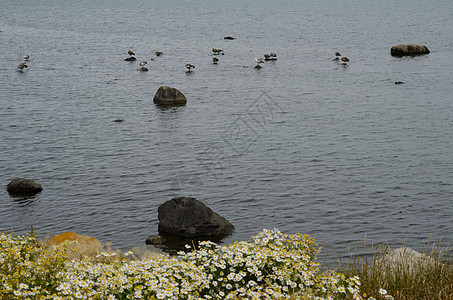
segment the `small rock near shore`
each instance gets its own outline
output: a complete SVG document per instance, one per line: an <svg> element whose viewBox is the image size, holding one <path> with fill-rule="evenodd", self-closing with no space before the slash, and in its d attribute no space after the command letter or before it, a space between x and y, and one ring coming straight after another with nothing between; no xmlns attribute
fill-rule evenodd
<svg viewBox="0 0 453 300"><path fill-rule="evenodd" d="M395 270L406 270L410 274L414 274L420 270L421 267L425 269L439 263L431 257L423 253L417 251L405 246L394 250L390 250L385 256L380 259L379 263L381 263L383 267L384 273L386 269L391 271Z"/></svg>
<svg viewBox="0 0 453 300"><path fill-rule="evenodd" d="M166 241L167 240L159 235L150 235L146 240L146 245L163 245Z"/></svg>
<svg viewBox="0 0 453 300"><path fill-rule="evenodd" d="M15 178L11 180L11 181L7 186L7 190L10 195L33 195L43 190L41 186L41 185L32 180L23 178Z"/></svg>
<svg viewBox="0 0 453 300"><path fill-rule="evenodd" d="M166 255L163 251L151 245L144 245L146 246L136 247L132 248L131 251L133 255L136 260L155 259L159 257L159 255Z"/></svg>
<svg viewBox="0 0 453 300"><path fill-rule="evenodd" d="M70 247L70 248L78 251L80 256L86 255L90 256L98 253L102 251L103 247L102 243L96 238L88 236L78 234L74 232L64 232L57 235L50 239L49 244L52 245L58 245L68 241L70 242L74 241L78 243Z"/></svg>

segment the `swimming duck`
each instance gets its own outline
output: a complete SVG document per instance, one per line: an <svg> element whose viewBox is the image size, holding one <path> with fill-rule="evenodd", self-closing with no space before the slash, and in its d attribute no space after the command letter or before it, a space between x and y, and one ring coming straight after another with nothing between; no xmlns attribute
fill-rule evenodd
<svg viewBox="0 0 453 300"><path fill-rule="evenodd" d="M190 71L195 68L195 66L191 64L190 65L187 61L185 64L185 66L188 70L188 72L192 72Z"/></svg>
<svg viewBox="0 0 453 300"><path fill-rule="evenodd" d="M24 63L20 63L18 66L19 71L22 71L22 73L24 68L28 68L28 66Z"/></svg>

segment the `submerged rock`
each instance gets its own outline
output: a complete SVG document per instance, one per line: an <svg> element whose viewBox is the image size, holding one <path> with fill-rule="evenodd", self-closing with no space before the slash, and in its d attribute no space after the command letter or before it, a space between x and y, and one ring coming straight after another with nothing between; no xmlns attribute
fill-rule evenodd
<svg viewBox="0 0 453 300"><path fill-rule="evenodd" d="M156 93L153 101L155 104L164 105L182 105L186 104L187 100L187 99L182 92L181 93L178 89L165 86L161 86Z"/></svg>
<svg viewBox="0 0 453 300"><path fill-rule="evenodd" d="M399 45L393 46L391 49L391 55L394 56L410 56L421 55L430 53L429 49L426 46L417 44L411 44L405 45L401 44Z"/></svg>
<svg viewBox="0 0 453 300"><path fill-rule="evenodd" d="M15 178L11 180L11 181L7 186L7 190L10 195L33 195L37 193L42 191L42 187L39 184L32 180L23 178Z"/></svg>
<svg viewBox="0 0 453 300"><path fill-rule="evenodd" d="M234 226L224 218L218 214L214 212L202 202L190 197L179 197L166 202L159 206L158 210L159 228L159 233L165 233L175 235L181 237L218 236L225 236L230 234L234 231Z"/></svg>
<svg viewBox="0 0 453 300"><path fill-rule="evenodd" d="M166 241L167 240L159 235L150 235L146 240L146 245L163 245Z"/></svg>

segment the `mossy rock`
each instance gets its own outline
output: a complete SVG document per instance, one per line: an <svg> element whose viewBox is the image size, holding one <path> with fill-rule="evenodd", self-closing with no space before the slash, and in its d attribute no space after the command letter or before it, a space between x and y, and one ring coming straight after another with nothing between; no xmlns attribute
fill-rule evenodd
<svg viewBox="0 0 453 300"><path fill-rule="evenodd" d="M52 246L59 245L65 242L77 242L77 243L67 248L71 251L76 251L78 255L82 256L85 255L89 256L94 255L102 251L103 247L102 243L96 238L88 236L80 235L74 232L64 232L57 235L50 239L49 244Z"/></svg>

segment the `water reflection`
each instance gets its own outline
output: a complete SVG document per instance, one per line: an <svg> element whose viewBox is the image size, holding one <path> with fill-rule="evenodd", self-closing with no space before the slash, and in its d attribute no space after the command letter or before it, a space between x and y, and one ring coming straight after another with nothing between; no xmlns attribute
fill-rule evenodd
<svg viewBox="0 0 453 300"><path fill-rule="evenodd" d="M182 104L166 105L162 105L156 104L156 108L158 108L158 111L165 112L176 113L180 111L183 111L186 105L187 104Z"/></svg>
<svg viewBox="0 0 453 300"><path fill-rule="evenodd" d="M11 194L10 196L17 205L21 207L24 207L32 204L35 203L36 195L13 195Z"/></svg>
<svg viewBox="0 0 453 300"><path fill-rule="evenodd" d="M184 196L192 197L198 199L198 200L202 199L204 191L204 186L203 182L199 176L195 174L185 172L187 173L181 173L175 174L171 176L171 180L169 188L170 198L174 198Z"/></svg>
<svg viewBox="0 0 453 300"><path fill-rule="evenodd" d="M202 236L194 238L184 238L172 235L164 234L159 234L167 241L162 245L153 245L171 255L176 255L178 251L182 251L189 252L193 250L194 248L198 249L199 243L201 241L210 241L218 244L222 244L222 240L226 237L224 236ZM186 247L187 244L191 248Z"/></svg>

